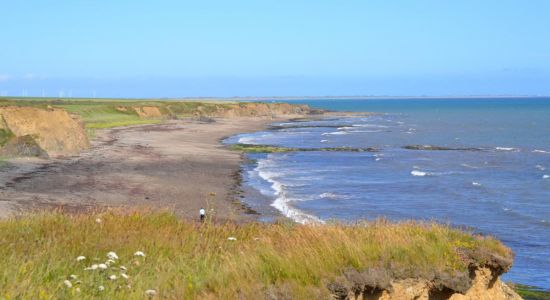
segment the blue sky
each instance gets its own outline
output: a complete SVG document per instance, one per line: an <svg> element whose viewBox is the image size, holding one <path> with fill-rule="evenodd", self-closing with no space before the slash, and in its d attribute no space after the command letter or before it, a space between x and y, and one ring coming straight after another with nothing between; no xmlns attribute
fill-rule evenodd
<svg viewBox="0 0 550 300"><path fill-rule="evenodd" d="M238 96L412 95L457 95L490 94L524 95L550 94L550 1L543 0L457 1L433 0L401 1L288 1L284 0L228 1L37 1L1 1L0 8L0 95L58 96L61 91L66 96L131 97Z"/></svg>

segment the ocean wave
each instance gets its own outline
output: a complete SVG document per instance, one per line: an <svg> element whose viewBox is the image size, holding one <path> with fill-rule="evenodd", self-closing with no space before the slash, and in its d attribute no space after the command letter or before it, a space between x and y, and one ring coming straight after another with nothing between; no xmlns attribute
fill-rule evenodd
<svg viewBox="0 0 550 300"><path fill-rule="evenodd" d="M464 163L460 165L462 166L462 167L474 169L478 169L479 167L474 166Z"/></svg>
<svg viewBox="0 0 550 300"><path fill-rule="evenodd" d="M421 177L430 175L430 173L417 170L413 170L412 172L411 170L411 175L415 176L419 176Z"/></svg>
<svg viewBox="0 0 550 300"><path fill-rule="evenodd" d="M537 149L536 149L531 152L535 153L539 153L550 154L550 151L541 150Z"/></svg>
<svg viewBox="0 0 550 300"><path fill-rule="evenodd" d="M319 142L324 143L328 142L329 141L324 139Z"/></svg>
<svg viewBox="0 0 550 300"><path fill-rule="evenodd" d="M518 152L521 151L517 148L511 147L495 147L495 150L500 151L514 152Z"/></svg>
<svg viewBox="0 0 550 300"><path fill-rule="evenodd" d="M351 126L356 127L361 127L378 128L387 128L389 127L384 125L368 124L354 124Z"/></svg>
<svg viewBox="0 0 550 300"><path fill-rule="evenodd" d="M254 142L256 138L254 137L242 137L240 138L239 138L237 143L242 144L253 144L253 142Z"/></svg>
<svg viewBox="0 0 550 300"><path fill-rule="evenodd" d="M349 198L343 195L338 194L330 192L326 192L321 194L320 193L319 197L325 199L338 200L342 199L346 199Z"/></svg>
<svg viewBox="0 0 550 300"><path fill-rule="evenodd" d="M351 130L353 131L349 131L347 132L354 133L375 133L384 132L384 130Z"/></svg>
<svg viewBox="0 0 550 300"><path fill-rule="evenodd" d="M550 178L550 175L546 175L546 174L542 176L543 179L547 179Z"/></svg>
<svg viewBox="0 0 550 300"><path fill-rule="evenodd" d="M436 176L449 175L462 173L460 172L453 171L441 172L429 172L423 171L416 169L415 169L411 171L411 175L420 177L429 176Z"/></svg>
<svg viewBox="0 0 550 300"><path fill-rule="evenodd" d="M540 165L535 165L535 169L536 168L541 171L547 170L546 169L544 166Z"/></svg>
<svg viewBox="0 0 550 300"><path fill-rule="evenodd" d="M259 161L255 169L260 177L267 182L271 184L271 188L273 189L275 198L271 205L273 207L280 211L283 215L293 220L298 223L304 224L309 223L324 223L324 221L315 216L302 212L302 211L291 206L289 202L300 200L296 199L288 198L286 194L285 187L281 182L276 179L282 174L274 172L265 169L274 165L274 163L268 159Z"/></svg>
<svg viewBox="0 0 550 300"><path fill-rule="evenodd" d="M482 186L481 183L477 182L473 181L475 182L472 182L472 185L475 186Z"/></svg>
<svg viewBox="0 0 550 300"><path fill-rule="evenodd" d="M350 133L347 131L337 131L335 132L330 132L322 133L323 136L328 135L345 135Z"/></svg>

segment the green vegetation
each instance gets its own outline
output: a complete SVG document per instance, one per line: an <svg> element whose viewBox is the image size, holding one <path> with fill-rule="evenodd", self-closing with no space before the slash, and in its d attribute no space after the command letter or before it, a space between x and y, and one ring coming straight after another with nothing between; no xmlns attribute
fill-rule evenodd
<svg viewBox="0 0 550 300"><path fill-rule="evenodd" d="M6 144L6 142L14 136L12 132L6 129L0 129L0 147Z"/></svg>
<svg viewBox="0 0 550 300"><path fill-rule="evenodd" d="M261 298L268 294L281 294L290 299L318 298L327 299L329 292L326 285L348 270L384 269L401 276L425 276L461 272L467 277L467 263L461 254L464 249L511 257L511 251L494 238L477 236L437 224L412 222L392 223L383 220L352 225L334 224L322 225L302 225L286 222L272 224L250 223L240 225L231 223L219 224L207 221L204 225L182 220L171 214L146 212L126 213L107 212L81 215L66 215L59 212L29 215L0 221L0 299L64 299L69 298L144 299L146 290L154 290L160 298L185 299L214 299ZM115 251L118 258L108 261L107 253ZM141 250L145 257L133 255ZM86 256L80 261L76 261L78 256Z"/></svg>
<svg viewBox="0 0 550 300"><path fill-rule="evenodd" d="M335 151L358 152L374 152L377 150L373 148L363 148L341 147L334 147L312 148L297 148L276 146L268 145L264 145L246 144L238 143L230 146L231 150L240 151L248 153L273 153L286 152L309 151Z"/></svg>
<svg viewBox="0 0 550 300"><path fill-rule="evenodd" d="M103 104L90 102L92 103L77 104L73 103L58 105L55 106L63 108L69 112L80 116L87 129L99 129L133 125L148 124L161 122L161 119L150 118L146 119L142 118L133 110L125 111L117 110L116 107L117 107L116 103L110 104Z"/></svg>
<svg viewBox="0 0 550 300"><path fill-rule="evenodd" d="M62 99L52 98L23 98L5 97L0 99L0 106L28 106L40 108L44 108L52 107L64 109L70 113L80 116L89 134L93 135L95 129L99 129L133 125L152 124L163 122L166 118L175 117L189 117L197 114L204 115L214 112L221 108L227 108L234 102L224 101L209 101L208 103L189 100L185 102L149 99L151 100L135 99L84 99L66 98ZM158 108L163 116L157 116L144 118L139 116L133 107L149 106ZM0 144L3 141L4 133L0 132Z"/></svg>
<svg viewBox="0 0 550 300"><path fill-rule="evenodd" d="M550 292L548 291L544 291L532 286L517 284L512 284L512 285L514 289L520 296L526 300L546 300L550 299Z"/></svg>

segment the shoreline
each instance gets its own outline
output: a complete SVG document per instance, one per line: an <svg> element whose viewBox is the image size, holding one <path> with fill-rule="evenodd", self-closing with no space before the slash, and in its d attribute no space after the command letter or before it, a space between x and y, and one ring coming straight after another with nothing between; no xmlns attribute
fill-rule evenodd
<svg viewBox="0 0 550 300"><path fill-rule="evenodd" d="M193 220L197 217L199 208L205 207L215 220L243 222L256 220L259 215L238 198L242 190L240 172L244 157L242 153L230 149L221 143L224 138L241 133L251 132L267 129L271 123L305 117L301 115L286 115L273 118L252 118L248 117L226 118L217 118L212 122L202 122L192 119L185 119L157 124L120 127L98 131L89 149L77 155L45 159L16 158L7 160L0 177L0 218L29 211L58 209L71 213L87 212L114 208L123 209L149 208L172 211L180 217Z"/></svg>

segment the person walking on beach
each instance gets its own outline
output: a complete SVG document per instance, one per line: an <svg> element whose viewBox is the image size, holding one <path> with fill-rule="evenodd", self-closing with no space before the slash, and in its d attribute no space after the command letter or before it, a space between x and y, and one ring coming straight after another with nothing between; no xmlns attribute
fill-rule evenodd
<svg viewBox="0 0 550 300"><path fill-rule="evenodd" d="M205 209L201 207L199 211L200 219L201 222L204 222L205 218Z"/></svg>

